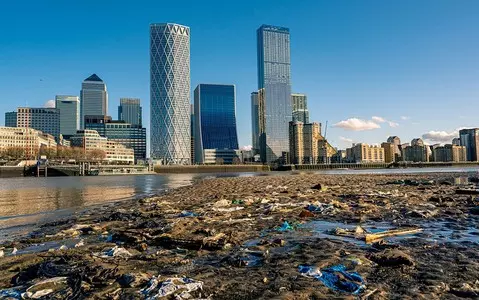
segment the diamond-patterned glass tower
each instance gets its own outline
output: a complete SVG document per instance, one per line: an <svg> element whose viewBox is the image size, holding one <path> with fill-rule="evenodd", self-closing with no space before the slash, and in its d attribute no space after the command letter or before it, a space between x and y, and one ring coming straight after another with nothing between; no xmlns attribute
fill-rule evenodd
<svg viewBox="0 0 479 300"><path fill-rule="evenodd" d="M190 126L190 27L170 23L150 24L150 111L151 117L150 136L151 158L160 161L164 164L189 164L191 159Z"/></svg>

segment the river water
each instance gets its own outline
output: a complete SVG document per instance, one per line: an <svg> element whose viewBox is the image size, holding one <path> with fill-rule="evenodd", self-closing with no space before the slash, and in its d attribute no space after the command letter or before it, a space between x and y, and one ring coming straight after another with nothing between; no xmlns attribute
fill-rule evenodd
<svg viewBox="0 0 479 300"><path fill-rule="evenodd" d="M268 173L233 173L211 174L187 174L112 176L70 177L55 177L43 178L25 177L0 179L0 240L10 238L14 235L28 232L32 226L66 216L85 207L98 204L135 198L161 193L162 191L192 184L195 180L207 178L269 175L267 176L286 175L290 172L270 172ZM435 172L466 172L478 174L479 167L467 168L450 167L452 168L395 169L360 170L324 170L313 172L324 174L397 174Z"/></svg>

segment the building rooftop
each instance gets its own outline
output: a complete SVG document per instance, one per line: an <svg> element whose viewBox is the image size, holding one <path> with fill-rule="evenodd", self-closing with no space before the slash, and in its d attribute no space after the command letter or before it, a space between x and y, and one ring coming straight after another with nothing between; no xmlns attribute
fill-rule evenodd
<svg viewBox="0 0 479 300"><path fill-rule="evenodd" d="M84 80L85 81L103 82L104 81L95 74L92 74L91 76Z"/></svg>

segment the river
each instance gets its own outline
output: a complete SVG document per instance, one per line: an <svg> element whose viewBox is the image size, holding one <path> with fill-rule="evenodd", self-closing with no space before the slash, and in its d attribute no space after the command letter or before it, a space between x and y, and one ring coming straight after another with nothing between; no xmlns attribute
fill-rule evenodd
<svg viewBox="0 0 479 300"><path fill-rule="evenodd" d="M18 234L27 233L33 226L69 215L86 207L98 204L143 197L160 193L166 190L192 184L196 180L207 178L267 175L271 176L292 174L289 172L270 172L266 173L233 173L211 174L187 174L112 176L70 177L56 177L42 178L27 177L0 179L0 240L9 239ZM324 174L397 174L435 172L468 172L478 174L479 167L465 168L451 167L449 168L395 169L349 170L323 170L313 172Z"/></svg>

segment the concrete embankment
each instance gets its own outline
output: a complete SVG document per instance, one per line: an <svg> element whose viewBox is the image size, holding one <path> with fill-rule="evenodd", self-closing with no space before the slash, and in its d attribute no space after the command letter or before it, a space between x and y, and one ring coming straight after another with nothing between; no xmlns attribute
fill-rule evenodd
<svg viewBox="0 0 479 300"><path fill-rule="evenodd" d="M24 167L20 166L1 166L0 169L0 178L16 177L20 177L24 176Z"/></svg>
<svg viewBox="0 0 479 300"><path fill-rule="evenodd" d="M270 170L269 166L265 165L194 165L190 166L156 166L154 170L157 173L217 173L240 172L265 172Z"/></svg>

